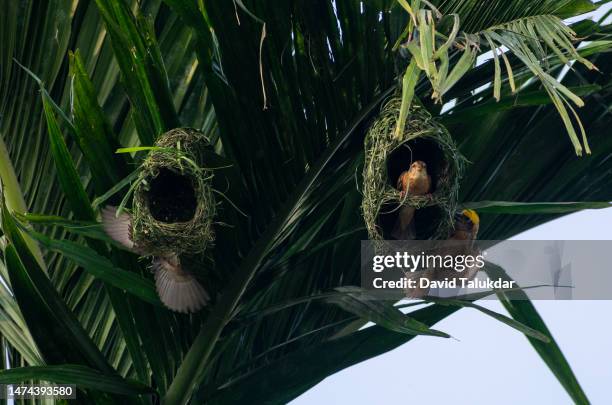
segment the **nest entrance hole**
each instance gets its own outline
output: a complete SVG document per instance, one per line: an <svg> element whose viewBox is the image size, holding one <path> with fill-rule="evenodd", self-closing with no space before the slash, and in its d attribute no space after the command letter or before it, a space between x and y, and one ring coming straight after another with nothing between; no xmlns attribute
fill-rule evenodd
<svg viewBox="0 0 612 405"><path fill-rule="evenodd" d="M146 196L149 210L153 218L158 221L166 223L188 222L193 218L196 212L197 202L193 179L189 175L180 174L172 170L165 168L161 168L157 176L149 180L150 186Z"/></svg>
<svg viewBox="0 0 612 405"><path fill-rule="evenodd" d="M445 172L448 165L445 159L444 153L439 144L433 140L424 138L418 138L407 141L392 151L387 160L387 176L389 185L396 189L398 177L405 171L409 169L412 163L419 160L425 162L427 166L427 173L431 176L432 184L431 193L435 192L438 181L441 175Z"/></svg>
<svg viewBox="0 0 612 405"><path fill-rule="evenodd" d="M433 205L421 208L415 210L414 220L415 234L415 240L427 240L436 237L436 231L442 223L446 213L442 207ZM384 240L389 240L397 239L391 235L399 215L399 208L398 203L387 203L382 206L377 220L377 224Z"/></svg>

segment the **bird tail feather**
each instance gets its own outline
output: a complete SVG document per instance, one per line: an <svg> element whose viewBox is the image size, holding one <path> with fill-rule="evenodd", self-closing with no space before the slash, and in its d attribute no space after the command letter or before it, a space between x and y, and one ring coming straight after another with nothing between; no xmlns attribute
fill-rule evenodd
<svg viewBox="0 0 612 405"><path fill-rule="evenodd" d="M414 219L415 208L413 207L402 206L399 210L398 216L391 234L391 236L397 240L412 240L416 238L416 229Z"/></svg>
<svg viewBox="0 0 612 405"><path fill-rule="evenodd" d="M155 282L157 291L163 304L173 311L184 313L192 312L196 312L206 305L210 297L206 290L200 284L193 275L184 271L179 268L172 268L166 263L164 259L156 258L153 263L153 269L155 272Z"/></svg>

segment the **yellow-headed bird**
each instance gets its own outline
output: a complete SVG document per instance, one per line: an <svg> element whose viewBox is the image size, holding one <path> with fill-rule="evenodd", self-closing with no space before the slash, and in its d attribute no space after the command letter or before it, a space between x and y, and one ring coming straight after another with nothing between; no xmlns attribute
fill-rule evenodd
<svg viewBox="0 0 612 405"><path fill-rule="evenodd" d="M456 214L454 220L455 218L454 228L452 233L449 238L451 240L467 240L472 241L476 239L478 234L480 221L478 214L473 210L465 209Z"/></svg>
<svg viewBox="0 0 612 405"><path fill-rule="evenodd" d="M474 247L474 242L477 238L480 223L480 219L478 215L474 210L465 209L455 214L454 228L448 240L457 241L465 241L465 243L461 242L455 242L449 245L446 254L450 254L456 256L477 256L479 253L478 249ZM435 276L435 280L440 280L458 278L463 278L471 280L477 275L479 268L475 266L465 268L465 269L459 272L452 269L436 269Z"/></svg>
<svg viewBox="0 0 612 405"><path fill-rule="evenodd" d="M442 255L477 255L478 253L474 248L474 241L477 237L479 229L480 219L478 215L474 210L465 209L456 213L454 218L455 220L453 229L448 240L457 241L465 241L465 243L454 242L450 243L445 241L446 245L442 247L443 250ZM459 272L453 269L437 268L430 268L418 272L407 274L407 277L418 280L422 278L438 281L446 279L463 278L470 280L474 278L480 268L474 266ZM414 288L409 288L405 291L407 298L417 299L425 297L429 292L429 287L418 287ZM417 280L417 285L421 282Z"/></svg>

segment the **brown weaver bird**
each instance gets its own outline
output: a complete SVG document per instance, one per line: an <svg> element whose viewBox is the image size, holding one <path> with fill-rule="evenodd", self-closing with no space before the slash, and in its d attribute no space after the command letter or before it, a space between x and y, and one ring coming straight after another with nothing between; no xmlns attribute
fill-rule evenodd
<svg viewBox="0 0 612 405"><path fill-rule="evenodd" d="M130 251L141 256L152 256L152 263L151 268L154 274L156 289L162 303L171 310L184 313L196 312L206 305L209 299L208 293L198 282L193 274L183 269L178 255L170 254L163 256L154 256L137 246L132 237L132 220L130 215L124 212L117 216L117 207L106 206L101 213L103 228L110 238L117 242Z"/></svg>
<svg viewBox="0 0 612 405"><path fill-rule="evenodd" d="M427 166L425 162L419 160L412 163L409 170L402 172L399 177L397 183L397 187L400 191L400 197L402 200L408 195L416 196L429 194L431 190L431 177L427 171ZM415 238L416 234L413 221L416 208L402 205L399 209L398 217L395 223L391 236L398 240L410 240Z"/></svg>
<svg viewBox="0 0 612 405"><path fill-rule="evenodd" d="M456 213L454 217L454 226L448 240L464 242L454 242L448 243L443 249L442 255L477 255L478 253L474 247L474 242L477 238L479 229L480 219L478 215L474 210L465 209ZM417 286L420 282L419 279L422 278L439 281L444 279L465 278L471 281L477 274L479 268L474 266L457 273L454 269L436 268L432 268L417 272L407 274L406 276L417 280ZM429 292L429 288L416 287L405 291L407 297L417 299L425 297Z"/></svg>

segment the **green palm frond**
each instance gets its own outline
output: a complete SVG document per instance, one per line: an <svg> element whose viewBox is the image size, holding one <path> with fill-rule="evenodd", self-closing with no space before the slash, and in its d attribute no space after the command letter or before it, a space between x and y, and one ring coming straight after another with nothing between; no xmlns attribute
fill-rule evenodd
<svg viewBox="0 0 612 405"><path fill-rule="evenodd" d="M367 238L359 209L364 134L385 99L394 91L407 62L396 57L392 44L407 44L411 24L413 43L399 53L415 61L405 81L415 95L446 126L470 164L461 183L460 204L482 208L482 238L503 239L562 214L588 207L604 207L584 201L610 201L611 141L607 135L612 101L610 77L588 69L594 64L605 73L612 69L610 25L583 22L572 26L576 35L559 20L596 8L587 0L489 2L469 0L406 2L414 18L394 0L350 1L240 2L0 0L0 176L10 211L5 211L0 237L1 256L0 331L5 367L15 368L0 377L65 381L78 376L90 402L154 403L163 397L167 402L222 403L232 399L286 403L327 376L412 340L412 326L425 331L460 308L431 304L404 317L385 303L371 307L337 287L359 285L359 240ZM220 200L213 262L204 262L201 275L213 297L211 306L194 316L177 315L157 305L146 263L111 244L95 222L100 200L119 206L128 191L129 178L159 133L178 125L198 128L213 140L214 187L228 197ZM502 320L531 336L543 333L553 342L533 344L574 400L584 403L584 394L558 346L533 308L511 308L515 321ZM578 96L585 102L580 114L590 142L591 156L581 159L557 137L565 129L557 108L563 107L571 121ZM24 246L25 234L41 242L40 264L36 264L34 239ZM366 318L381 324L358 332ZM474 68L475 59L493 50L491 57ZM440 99L454 102L441 113ZM475 89L492 87L493 98ZM67 329L52 329L60 321ZM51 329L55 340L44 338Z"/></svg>
<svg viewBox="0 0 612 405"><path fill-rule="evenodd" d="M573 106L581 107L585 104L580 98L550 74L549 61L550 55L554 55L566 65L571 66L570 61L580 63L591 69L595 69L594 65L578 53L573 44L577 40L575 32L556 16L551 14L544 14L524 16L491 26L472 34L459 30L462 23L459 14L452 14L452 27L446 35L438 31L443 16L438 14L438 9L416 9L420 2L416 1L411 6L404 0L398 1L408 12L410 16L403 45L409 52L411 60L402 87L404 101L401 111L404 115L408 110L418 75L414 68L414 63L424 73L431 83L432 89L432 100L441 103L445 94L475 65L478 56L485 49L492 54L495 65L493 81L493 96L498 102L501 96L502 70L506 73L512 93L520 89L515 82L513 70L506 54L510 53L517 57L541 83L558 111L564 124L577 155L582 155L583 147L589 155L590 151L583 125ZM401 133L405 121L400 116L396 133ZM456 53L461 54L452 66L450 61ZM550 6L536 9L539 11L553 11ZM457 4L455 11L468 11ZM582 144L577 134L576 125L581 136ZM504 63L504 70L501 66L500 58Z"/></svg>
<svg viewBox="0 0 612 405"><path fill-rule="evenodd" d="M521 0L510 1L494 0L484 2L476 0L438 0L433 2L443 14L456 14L460 17L463 29L467 32L472 33L480 32L490 27L505 24L515 20L541 15L552 15L562 18L569 17L596 10L601 4L594 4L587 0L543 0L539 1Z"/></svg>
<svg viewBox="0 0 612 405"><path fill-rule="evenodd" d="M489 28L482 33L493 52L496 65L499 65L497 51L503 47L509 49L540 81L560 115L574 147L577 155L581 155L583 145L587 155L591 153L582 122L571 103L579 107L585 106L583 100L548 73L548 59L552 51L562 63L570 66L570 60L574 60L590 69L596 69L592 63L580 56L572 44L576 39L575 32L569 28L557 17L550 15L542 15L519 19L502 25ZM499 101L500 96L501 78L500 69L496 68L494 83L494 97ZM572 121L572 116L578 125L582 140L582 146ZM508 77L512 75L511 69L508 69Z"/></svg>

